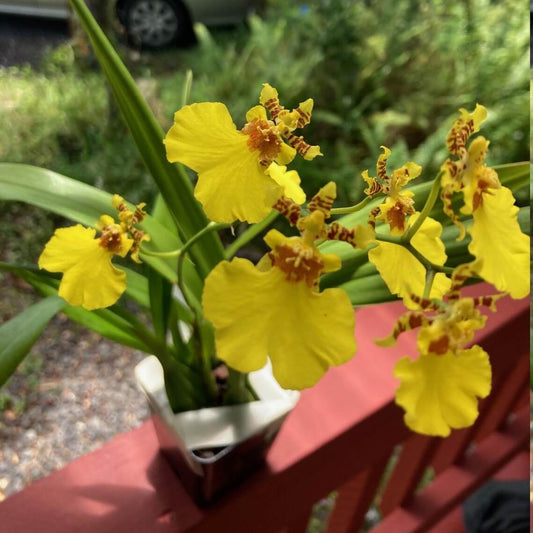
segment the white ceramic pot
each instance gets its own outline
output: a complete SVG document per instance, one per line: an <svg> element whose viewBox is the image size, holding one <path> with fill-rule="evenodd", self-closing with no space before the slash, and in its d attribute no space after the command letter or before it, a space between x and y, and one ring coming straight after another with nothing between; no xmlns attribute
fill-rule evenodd
<svg viewBox="0 0 533 533"><path fill-rule="evenodd" d="M156 356L149 356L138 364L135 369L136 380L147 397L153 416L152 418L162 452L180 477L186 490L199 505L206 505L227 489L237 483L261 465L268 449L278 432L283 421L299 400L299 392L283 390L274 379L269 364L260 370L249 374L249 381L260 400L242 405L206 408L174 414L171 410L165 392L162 368Z"/></svg>

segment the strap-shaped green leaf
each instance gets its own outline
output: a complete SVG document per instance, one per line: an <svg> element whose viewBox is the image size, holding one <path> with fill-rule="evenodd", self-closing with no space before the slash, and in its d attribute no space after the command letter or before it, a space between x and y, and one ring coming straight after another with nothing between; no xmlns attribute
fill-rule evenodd
<svg viewBox="0 0 533 533"><path fill-rule="evenodd" d="M90 39L97 57L109 83L118 106L147 168L150 172L165 201L176 223L183 241L188 240L207 224L207 220L199 204L193 196L191 183L183 169L168 163L162 141L164 136L162 129L142 96L129 72L82 0L70 0L71 5ZM223 250L220 240L216 234L212 234L190 250L202 279L223 257Z"/></svg>
<svg viewBox="0 0 533 533"><path fill-rule="evenodd" d="M65 301L56 296L50 296L30 307L15 317L0 326L0 387L4 384L29 352L52 317L66 305Z"/></svg>
<svg viewBox="0 0 533 533"><path fill-rule="evenodd" d="M21 201L47 210L88 226L92 226L103 213L117 217L111 203L112 195L97 188L43 168L27 165L8 163L0 163L0 200ZM140 227L150 235L151 241L143 246L152 251L164 252L180 248L182 243L178 236L152 217L147 216ZM177 259L166 259L141 255L142 259L172 283L177 282L176 271ZM201 281L194 266L190 260L186 260L184 266L184 277L192 292L197 295L201 294Z"/></svg>
<svg viewBox="0 0 533 533"><path fill-rule="evenodd" d="M172 299L172 287L170 283L156 272L151 271L148 275L151 317L155 333L163 342L166 338L167 329Z"/></svg>
<svg viewBox="0 0 533 533"><path fill-rule="evenodd" d="M70 319L95 332L102 336L126 346L150 353L151 349L138 335L135 325L116 313L118 306L114 306L110 308L91 311L75 306L69 306L63 299L63 311ZM0 263L0 270L7 270L15 273L39 291L40 294L46 297L57 296L59 281L53 277L39 271L26 269L3 263Z"/></svg>

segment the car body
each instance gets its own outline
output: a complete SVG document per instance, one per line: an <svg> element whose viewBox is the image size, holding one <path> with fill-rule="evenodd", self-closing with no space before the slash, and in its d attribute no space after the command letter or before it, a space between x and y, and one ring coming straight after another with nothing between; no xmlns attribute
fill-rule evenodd
<svg viewBox="0 0 533 533"><path fill-rule="evenodd" d="M257 0L227 0L223 2L219 0L116 0L116 11L120 22L124 25L130 41L151 48L159 48L178 42L190 34L193 22L201 22L209 26L236 24L244 20L249 12L262 3ZM51 18L68 19L72 14L67 0L0 0L0 13L46 17Z"/></svg>
<svg viewBox="0 0 533 533"><path fill-rule="evenodd" d="M67 0L0 0L0 13L12 14L19 15L36 16L61 19L67 19L71 16L71 11Z"/></svg>

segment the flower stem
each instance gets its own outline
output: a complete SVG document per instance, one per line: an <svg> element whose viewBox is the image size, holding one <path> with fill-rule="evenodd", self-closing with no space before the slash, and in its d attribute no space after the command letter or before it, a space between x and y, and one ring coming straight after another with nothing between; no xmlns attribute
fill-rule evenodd
<svg viewBox="0 0 533 533"><path fill-rule="evenodd" d="M364 200L353 206L348 207L334 208L331 209L331 215L341 215L353 213L361 210L373 200L373 197L367 196Z"/></svg>
<svg viewBox="0 0 533 533"><path fill-rule="evenodd" d="M404 246L406 244L402 241L402 237L398 237L390 235L375 234L375 238L376 240Z"/></svg>
<svg viewBox="0 0 533 533"><path fill-rule="evenodd" d="M409 242L405 242L403 237L399 237L388 235L384 235L376 234L375 239L378 241L386 242L402 246L407 250L428 270L432 270L436 273L440 272L449 274L453 274L453 268L435 264L430 261L423 255Z"/></svg>
<svg viewBox="0 0 533 533"><path fill-rule="evenodd" d="M140 253L144 255L161 258L168 258L179 257L181 253L181 249L171 251L167 252L152 252L147 250L143 248Z"/></svg>
<svg viewBox="0 0 533 533"><path fill-rule="evenodd" d="M187 286L183 282L183 265L186 254L191 247L204 236L209 233L230 227L231 224L210 222L210 223L188 240L182 247L178 256L177 269L178 285L184 297L192 310L196 312L200 311L194 301L189 294Z"/></svg>
<svg viewBox="0 0 533 533"><path fill-rule="evenodd" d="M157 357L164 369L165 381L165 386L171 406L174 412L190 409L195 409L204 406L206 402L198 382L198 378L193 370L186 362L179 359L171 353L166 343L157 338L149 329L132 314L116 305L113 310L122 317L130 321L132 325L135 329L135 333L140 340L144 342L148 349L148 353L151 353Z"/></svg>
<svg viewBox="0 0 533 533"><path fill-rule="evenodd" d="M226 405L236 405L250 402L257 399L254 392L254 395L248 387L247 380L247 375L228 367L229 375L227 383L228 388L224 397L223 404Z"/></svg>
<svg viewBox="0 0 533 533"><path fill-rule="evenodd" d="M217 399L218 393L218 389L213 372L212 362L215 350L214 343L214 335L213 326L208 321L201 319L198 328L199 355L202 374L207 394L211 402L213 402Z"/></svg>
<svg viewBox="0 0 533 533"><path fill-rule="evenodd" d="M432 270L436 273L440 272L443 273L452 274L454 269L451 267L447 267L435 264L430 261L417 250L410 244L401 244L428 270Z"/></svg>
<svg viewBox="0 0 533 533"><path fill-rule="evenodd" d="M277 218L280 213L274 209L270 214L261 221L251 226L245 231L226 249L225 258L227 260L231 259L236 253L240 249L267 228Z"/></svg>
<svg viewBox="0 0 533 533"><path fill-rule="evenodd" d="M434 180L433 184L425 204L417 219L409 229L405 233L402 237L403 242L409 243L431 211L435 203L438 198L441 186L440 181L444 171L440 171Z"/></svg>
<svg viewBox="0 0 533 533"><path fill-rule="evenodd" d="M429 299L430 297L431 290L436 273L436 271L431 268L426 270L426 275L425 284L423 296L424 299Z"/></svg>

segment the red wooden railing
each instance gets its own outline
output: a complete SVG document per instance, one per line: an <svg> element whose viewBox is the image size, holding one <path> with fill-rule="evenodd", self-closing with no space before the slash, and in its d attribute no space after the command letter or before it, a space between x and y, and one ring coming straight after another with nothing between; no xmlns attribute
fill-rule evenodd
<svg viewBox="0 0 533 533"><path fill-rule="evenodd" d="M528 386L529 320L527 301L500 300L498 313L489 317L488 324L476 340L491 354L494 378L492 394L482 402L478 422L471 428L455 431L449 439L429 438L410 433L403 424L402 412L392 401L397 384L391 372L398 357L415 353L413 333L405 334L394 349L377 348L371 339L387 335L403 308L397 303L357 310L358 355L348 364L331 370L317 386L303 393L299 404L287 420L267 457L266 466L207 510L194 505L159 452L151 422L117 438L99 450L82 458L0 503L0 532L25 533L32 531L62 533L181 532L292 533L305 531L313 504L334 490L338 494L326 527L329 533L358 532L370 505L376 505L384 517L372 533L461 533L459 506L466 496L495 474L526 478L530 475L525 451L529 444L529 397ZM430 466L436 476L423 490L417 491L418 484Z"/></svg>

